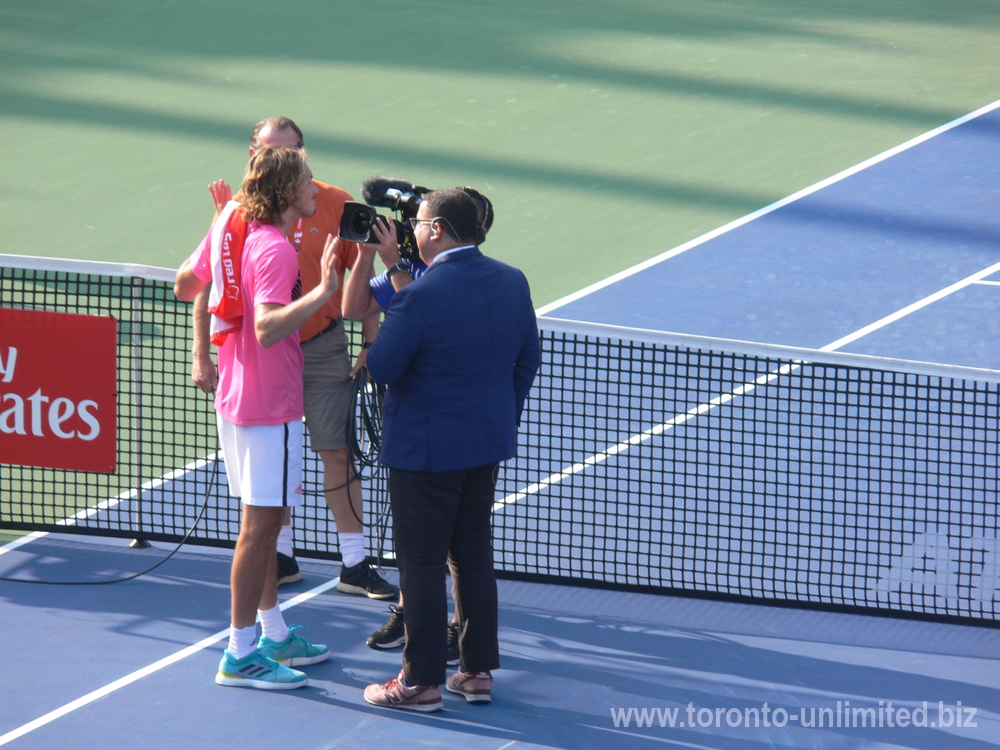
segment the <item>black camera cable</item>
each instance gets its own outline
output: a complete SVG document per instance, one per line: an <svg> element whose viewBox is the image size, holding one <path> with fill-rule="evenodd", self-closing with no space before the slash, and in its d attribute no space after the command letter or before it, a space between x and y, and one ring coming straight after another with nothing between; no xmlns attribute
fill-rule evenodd
<svg viewBox="0 0 1000 750"><path fill-rule="evenodd" d="M219 466L222 458L217 456L213 463L213 467L207 483L204 499L197 515L184 536L166 556L153 565L139 572L122 577L104 580L86 581L62 581L31 579L23 579L4 576L0 576L0 581L19 583L47 585L103 585L120 583L136 579L145 575L158 568L172 558L188 540L202 518L207 508L215 484L218 478Z"/></svg>
<svg viewBox="0 0 1000 750"><path fill-rule="evenodd" d="M384 395L384 387L369 380L367 370L362 368L355 377L352 386L352 402L356 417L347 421L347 442L349 455L353 456L357 465L367 469L379 470L377 460L381 439L382 402ZM130 575L111 579L94 581L60 581L36 579L24 579L0 576L0 581L46 585L105 585L125 582L139 578L155 570L172 558L186 543L203 517L218 477L220 458L216 457L206 488L204 499L196 517L183 537L165 557L146 569ZM363 524L350 493L350 486L355 479L369 478L357 471L341 485L305 494L321 495L347 486L349 504L356 519ZM388 509L387 505L376 515L379 545L378 556L382 557L387 530ZM362 426L360 433L357 424L359 419ZM351 461L346 471L351 472Z"/></svg>
<svg viewBox="0 0 1000 750"><path fill-rule="evenodd" d="M378 459L381 445L383 405L385 387L371 380L366 368L362 368L355 377L352 389L353 418L348 420L347 431L347 440L348 448L360 473L368 475L361 478L373 478L379 475L384 475L385 469L379 465ZM388 502L384 502L381 507L371 513L377 541L376 558L380 560L384 558L390 508ZM355 517L363 524L356 512ZM353 512L354 508L352 500L351 505Z"/></svg>
<svg viewBox="0 0 1000 750"><path fill-rule="evenodd" d="M326 493L346 488L351 511L358 523L364 525L351 495L351 485L357 480L363 480L373 478L357 468L378 470L377 460L381 434L381 407L384 387L373 383L368 379L367 370L363 367L353 379L350 400L351 408L346 424L346 443L349 459L345 472L345 481L341 484L316 490L306 490L303 495L325 497ZM358 426L359 420L362 426L360 432Z"/></svg>

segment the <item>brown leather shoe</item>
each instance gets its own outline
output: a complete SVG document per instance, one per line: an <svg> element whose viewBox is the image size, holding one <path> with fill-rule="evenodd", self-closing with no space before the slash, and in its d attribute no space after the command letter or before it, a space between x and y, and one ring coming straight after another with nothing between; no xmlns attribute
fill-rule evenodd
<svg viewBox="0 0 1000 750"><path fill-rule="evenodd" d="M490 703L493 680L491 672L487 671L474 673L465 673L459 670L449 676L446 683L446 690L464 696L468 703Z"/></svg>
<svg viewBox="0 0 1000 750"><path fill-rule="evenodd" d="M375 706L404 709L426 712L438 711L444 707L439 686L419 686L407 687L403 685L404 674L402 670L397 677L383 684L374 684L367 686L364 692L364 697L367 702Z"/></svg>

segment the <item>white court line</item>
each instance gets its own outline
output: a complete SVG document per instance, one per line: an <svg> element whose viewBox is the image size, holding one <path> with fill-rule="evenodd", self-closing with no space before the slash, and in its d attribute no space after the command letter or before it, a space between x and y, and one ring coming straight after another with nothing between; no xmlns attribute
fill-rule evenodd
<svg viewBox="0 0 1000 750"><path fill-rule="evenodd" d="M925 133L802 190L709 232L679 246L542 307L536 311L539 316L547 315L560 307L580 299L616 282L640 272L735 229L824 188L836 183L978 117L1000 108L1000 99L973 112Z"/></svg>
<svg viewBox="0 0 1000 750"><path fill-rule="evenodd" d="M180 469L175 470L156 479L146 482L137 489L132 489L82 510L72 516L59 520L56 525L70 526L96 515L100 512L110 509L127 500L140 499L143 492L159 488L168 482L184 476L188 473L207 466L212 462L219 460L220 453L216 452L203 459L199 459ZM50 532L33 532L0 547L0 555L7 553L33 541L47 536Z"/></svg>
<svg viewBox="0 0 1000 750"><path fill-rule="evenodd" d="M973 112L925 133L813 185L675 248L538 309L537 314L541 316L695 247L855 174L1000 107L1000 99ZM623 442L609 448L506 497L494 504L494 511L525 498L624 451L729 401L769 381L769 375L738 389L692 409ZM981 280L1000 269L998 263L937 292L823 347L818 351L831 352L868 334L974 283L995 284Z"/></svg>
<svg viewBox="0 0 1000 750"><path fill-rule="evenodd" d="M769 383L776 379L797 369L798 365L788 364L775 371L762 375L752 382L744 384L735 390L717 397L707 402L675 416L669 420L634 436L600 453L595 454L522 490L507 496L493 505L493 511L501 510L507 505L517 502L588 468L604 461L654 437L670 430L754 390L758 387Z"/></svg>
<svg viewBox="0 0 1000 750"><path fill-rule="evenodd" d="M992 110L1000 106L999 101L922 135L849 169L676 248L539 309L536 314L541 315L672 257L832 184ZM500 509L628 449L752 391L795 369L798 365L787 365L690 410L547 478L494 504L494 510ZM117 680L1 736L0 745L4 745L32 731L221 641L230 632L226 629ZM999 263L826 346L819 351L832 351L972 283L993 283L978 281L1000 269ZM69 525L132 497L145 489L152 489L184 473L184 468L165 476L77 514L61 522ZM283 611L323 593L337 584L337 578L281 604ZM12 542L0 549L0 555L47 534L42 531ZM207 463L207 458L192 465Z"/></svg>
<svg viewBox="0 0 1000 750"><path fill-rule="evenodd" d="M229 629L226 628L170 655L118 679L11 731L0 736L0 746L13 741L68 714L171 665L216 644L229 636ZM309 591L303 593L283 603L280 608L284 611L307 601L334 587L340 579L337 577Z"/></svg>
<svg viewBox="0 0 1000 750"><path fill-rule="evenodd" d="M1000 261L974 274L895 312L821 348L820 351L833 351L895 321L899 320L916 311L967 287L974 283L982 283L982 279L1000 270Z"/></svg>
<svg viewBox="0 0 1000 750"><path fill-rule="evenodd" d="M0 745L6 744L28 733L138 680L216 643L229 635L228 628L193 645L94 691L10 732L0 736ZM140 488L130 490L59 521L59 525L69 526L125 501L139 497L142 492L158 488L171 480L182 476L189 472L206 466L218 459L219 454L215 453L156 479L145 483ZM33 532L0 547L0 555L10 552L33 541L48 536L50 532ZM290 600L281 606L282 610L294 606L327 590L337 582L338 578Z"/></svg>
<svg viewBox="0 0 1000 750"><path fill-rule="evenodd" d="M784 366L736 389L691 409L647 430L576 463L494 503L493 510L498 511L508 505L524 499L627 450L632 447L674 428L771 382L778 377L792 372L799 367L793 364ZM985 283L980 280L1000 270L999 262L976 273L835 341L817 350L823 352L832 352L869 334L975 283Z"/></svg>
<svg viewBox="0 0 1000 750"><path fill-rule="evenodd" d="M83 696L52 711L5 734L0 737L0 746L9 743L49 723L112 693L164 668L173 664L216 643L228 635L228 629L206 638L169 656L121 678Z"/></svg>
<svg viewBox="0 0 1000 750"><path fill-rule="evenodd" d="M33 541L47 536L50 532L33 532L10 542L0 547L0 555L7 553Z"/></svg>

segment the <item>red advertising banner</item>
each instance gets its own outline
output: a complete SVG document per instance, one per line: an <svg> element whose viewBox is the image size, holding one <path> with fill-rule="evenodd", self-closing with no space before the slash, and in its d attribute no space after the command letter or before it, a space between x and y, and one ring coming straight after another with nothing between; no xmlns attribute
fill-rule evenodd
<svg viewBox="0 0 1000 750"><path fill-rule="evenodd" d="M106 473L113 473L116 468L116 320L108 317L0 308L0 463Z"/></svg>

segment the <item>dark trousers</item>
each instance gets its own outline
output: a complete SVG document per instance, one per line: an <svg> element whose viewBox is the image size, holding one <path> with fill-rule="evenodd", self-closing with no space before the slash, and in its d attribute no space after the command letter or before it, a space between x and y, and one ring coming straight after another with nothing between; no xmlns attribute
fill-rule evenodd
<svg viewBox="0 0 1000 750"><path fill-rule="evenodd" d="M498 465L492 464L471 469L443 472L416 472L390 468L388 485L393 516L394 541L404 602L404 617L407 639L403 654L404 676L413 685L439 685L446 680L446 631L448 620L445 580L447 567L451 563L460 627L461 670L469 672L493 670L499 667L497 594L492 545L491 515Z"/></svg>

